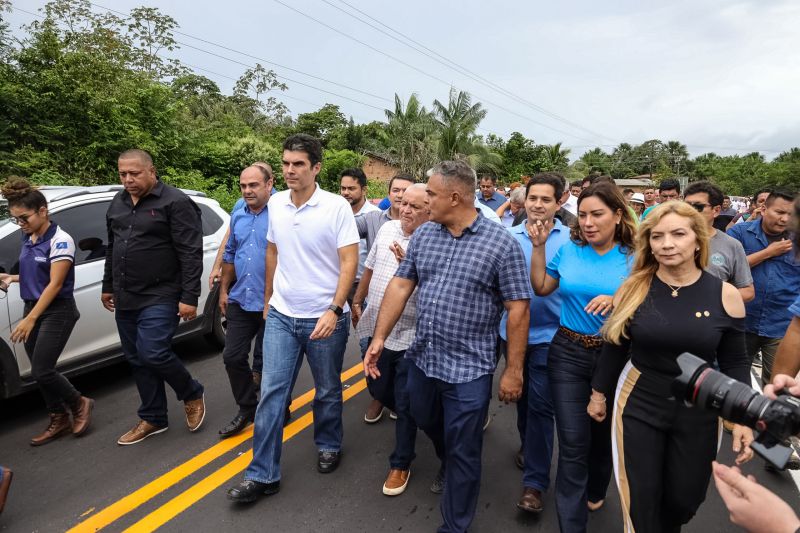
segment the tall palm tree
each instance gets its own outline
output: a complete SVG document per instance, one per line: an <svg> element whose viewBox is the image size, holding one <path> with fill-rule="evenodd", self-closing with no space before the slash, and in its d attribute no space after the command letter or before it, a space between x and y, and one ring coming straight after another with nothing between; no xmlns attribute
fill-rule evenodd
<svg viewBox="0 0 800 533"><path fill-rule="evenodd" d="M411 94L406 105L396 93L394 110L385 110L388 123L386 129L386 142L389 159L404 172L408 172L417 177L421 177L425 171L436 163L436 124L432 115L420 102L416 94Z"/></svg>
<svg viewBox="0 0 800 533"><path fill-rule="evenodd" d="M472 99L469 93L451 88L447 105L442 104L439 100L434 100L433 111L437 122L439 135L438 152L439 157L444 160L455 159L459 156L465 156L470 154L475 136L475 132L480 123L485 117L487 113L480 103L472 104Z"/></svg>
<svg viewBox="0 0 800 533"><path fill-rule="evenodd" d="M670 141L664 144L664 150L667 156L669 166L676 174L680 174L681 166L685 164L689 157L689 154L686 146L677 141Z"/></svg>
<svg viewBox="0 0 800 533"><path fill-rule="evenodd" d="M569 160L568 156L571 151L570 149L561 149L562 143L560 142L553 145L550 145L545 148L545 155L548 161L549 170L563 170L567 168L569 164Z"/></svg>

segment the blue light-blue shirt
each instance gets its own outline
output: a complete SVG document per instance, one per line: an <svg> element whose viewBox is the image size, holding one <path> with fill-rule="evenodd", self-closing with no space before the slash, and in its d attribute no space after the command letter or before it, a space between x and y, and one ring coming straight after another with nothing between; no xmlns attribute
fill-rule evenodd
<svg viewBox="0 0 800 533"><path fill-rule="evenodd" d="M617 244L603 255L599 255L591 245L580 245L571 240L560 248L546 268L547 274L558 280L562 301L560 324L569 329L584 335L598 335L605 319L600 314L594 315L588 313L583 309L595 297L601 295L613 296L616 291L629 274L632 258Z"/></svg>
<svg viewBox="0 0 800 533"><path fill-rule="evenodd" d="M546 297L533 296L530 305L530 327L528 337L528 344L532 345L546 343L550 343L559 326L562 301L560 290L556 290ZM569 229L562 224L558 219L554 219L554 225L548 237L545 247L546 261L550 262L561 246L569 240ZM527 233L526 223L509 228L510 233L520 243L529 271L531 262L532 250L532 245ZM507 341L507 326L508 312L504 311L499 330L499 335Z"/></svg>
<svg viewBox="0 0 800 533"><path fill-rule="evenodd" d="M488 199L488 200L484 198L482 193L477 193L477 200L483 204L495 211L501 207L507 200L507 198L499 192L495 191L492 197Z"/></svg>
<svg viewBox="0 0 800 533"><path fill-rule="evenodd" d="M265 277L265 257L267 245L268 211L266 206L257 214L253 213L246 204L240 208L234 208L230 222L230 235L226 245L223 257L223 262L234 265L237 280L231 289L229 295L229 301L237 303L244 311L263 311L264 305Z"/></svg>
<svg viewBox="0 0 800 533"><path fill-rule="evenodd" d="M747 332L770 338L782 338L793 316L789 309L800 291L800 263L795 258L795 252L792 250L780 256L768 259L751 268L756 298L746 304L746 316L745 327ZM741 242L747 256L767 248L769 242L762 228L761 219L734 225L727 233Z"/></svg>

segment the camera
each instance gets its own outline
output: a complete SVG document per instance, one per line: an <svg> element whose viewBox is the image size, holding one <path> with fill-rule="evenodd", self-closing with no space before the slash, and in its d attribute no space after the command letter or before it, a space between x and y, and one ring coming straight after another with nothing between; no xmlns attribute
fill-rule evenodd
<svg viewBox="0 0 800 533"><path fill-rule="evenodd" d="M759 434L751 445L753 450L778 469L784 469L791 453L787 438L800 434L800 400L782 391L776 400L771 400L753 389L711 368L705 360L689 353L682 353L677 360L681 373L672 383L672 391L676 398L681 399L688 405L696 405L702 408L717 411L723 419L752 428Z"/></svg>

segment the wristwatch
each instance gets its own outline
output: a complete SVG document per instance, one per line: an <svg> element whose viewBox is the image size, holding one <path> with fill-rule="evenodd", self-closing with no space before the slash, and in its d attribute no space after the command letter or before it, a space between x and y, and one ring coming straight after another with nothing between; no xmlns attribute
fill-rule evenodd
<svg viewBox="0 0 800 533"><path fill-rule="evenodd" d="M328 309L336 314L337 317L341 317L343 313L343 308L338 306L334 304L331 304Z"/></svg>

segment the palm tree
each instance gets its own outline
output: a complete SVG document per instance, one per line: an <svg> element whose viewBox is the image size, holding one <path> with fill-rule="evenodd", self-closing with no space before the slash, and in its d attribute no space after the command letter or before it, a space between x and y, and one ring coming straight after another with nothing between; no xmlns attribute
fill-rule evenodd
<svg viewBox="0 0 800 533"><path fill-rule="evenodd" d="M432 115L420 102L416 94L412 94L405 105L396 93L394 110L385 110L388 123L386 129L386 143L388 150L388 158L404 172L410 173L414 176L419 177L423 175L425 171L436 163L436 125Z"/></svg>
<svg viewBox="0 0 800 533"><path fill-rule="evenodd" d="M502 156L491 150L475 132L487 113L481 103L472 104L472 98L469 93L451 88L447 106L435 99L433 108L438 134L437 154L441 160L465 160L479 173L487 173L498 174L502 164Z"/></svg>
<svg viewBox="0 0 800 533"><path fill-rule="evenodd" d="M678 176L680 173L681 165L684 164L688 160L689 154L686 146L677 141L669 141L664 146L664 150L667 156L669 166Z"/></svg>
<svg viewBox="0 0 800 533"><path fill-rule="evenodd" d="M545 151L545 155L548 162L549 170L563 170L567 168L569 164L569 160L568 156L571 151L570 149L561 149L562 143L560 142L553 145L546 146Z"/></svg>

